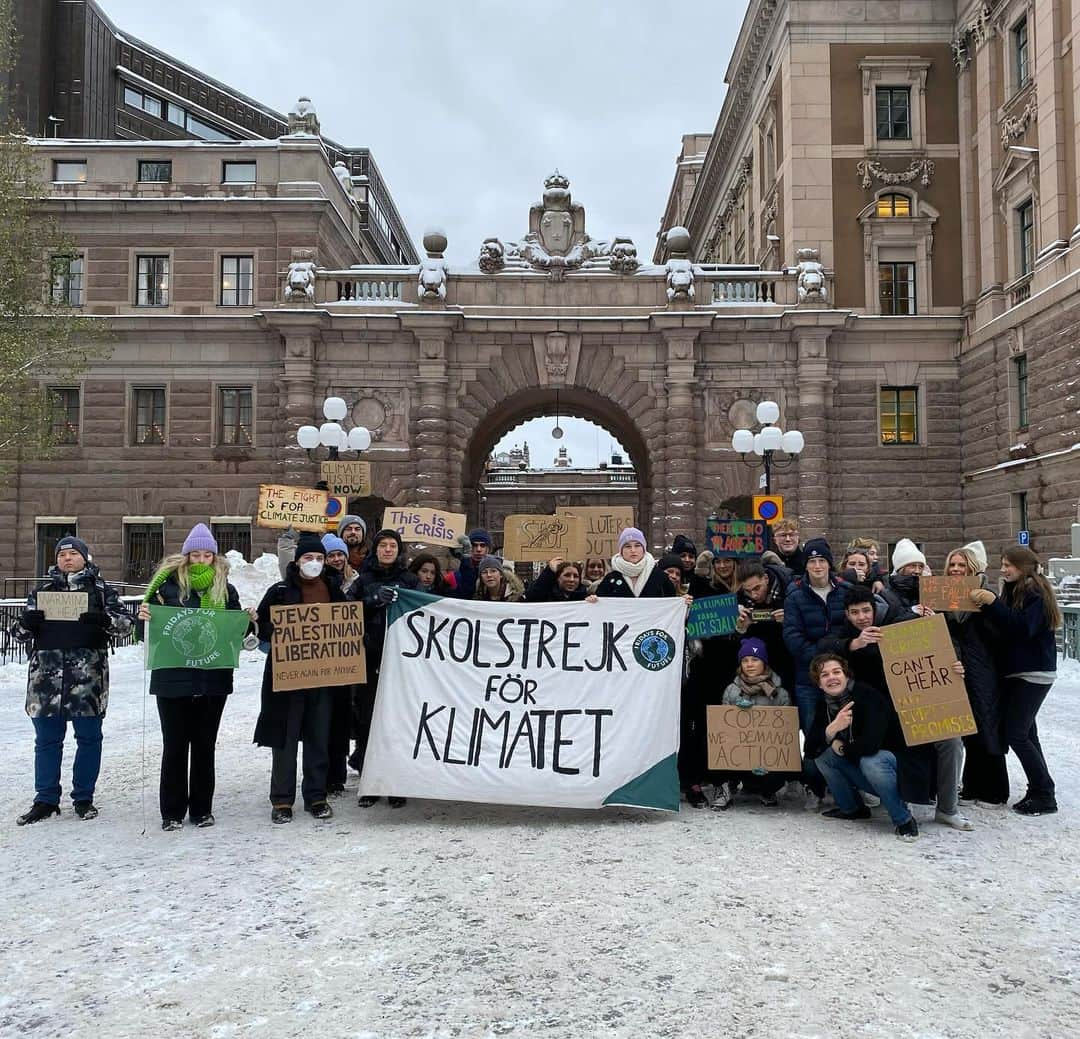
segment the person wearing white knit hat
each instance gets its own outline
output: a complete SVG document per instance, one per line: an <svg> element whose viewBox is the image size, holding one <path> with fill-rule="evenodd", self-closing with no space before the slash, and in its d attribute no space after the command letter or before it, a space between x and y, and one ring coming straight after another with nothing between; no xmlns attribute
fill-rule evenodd
<svg viewBox="0 0 1080 1039"><path fill-rule="evenodd" d="M927 563L925 556L913 541L907 538L901 538L897 543L892 554L893 574L910 574L921 575ZM921 565L919 570L905 571L905 567L913 566L917 563Z"/></svg>

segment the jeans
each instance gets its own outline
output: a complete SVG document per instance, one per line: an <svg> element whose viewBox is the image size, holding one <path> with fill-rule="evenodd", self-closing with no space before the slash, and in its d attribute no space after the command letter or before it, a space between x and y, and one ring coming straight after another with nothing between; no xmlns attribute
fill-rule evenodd
<svg viewBox="0 0 1080 1039"><path fill-rule="evenodd" d="M825 778L839 809L844 812L854 812L863 805L857 791L861 790L878 796L894 824L898 826L909 821L912 817L907 805L900 796L897 784L897 760L890 751L882 750L854 761L836 754L830 746L816 760L817 766Z"/></svg>
<svg viewBox="0 0 1080 1039"><path fill-rule="evenodd" d="M160 812L163 820L183 820L188 812L193 821L211 814L215 782L215 758L216 740L226 696L193 696L167 697L158 695L156 699L161 726L163 744L159 791Z"/></svg>
<svg viewBox="0 0 1080 1039"><path fill-rule="evenodd" d="M819 688L810 684L797 681L794 692L794 699L799 715L799 726L804 735L809 733L813 724L818 707L822 699L823 695Z"/></svg>
<svg viewBox="0 0 1080 1039"><path fill-rule="evenodd" d="M270 788L270 801L273 806L293 806L296 795L297 751L299 741L303 741L303 776L301 789L305 807L327 801L328 742L332 708L331 692L326 688L312 691L277 693L273 695L290 697L285 744L272 750L272 766Z"/></svg>
<svg viewBox="0 0 1080 1039"><path fill-rule="evenodd" d="M67 723L62 714L32 718L35 731L35 802L59 806L61 794L61 766ZM71 794L73 802L92 801L100 769L102 745L102 716L71 718L76 741Z"/></svg>
<svg viewBox="0 0 1080 1039"><path fill-rule="evenodd" d="M937 760L937 810L948 815L956 814L962 765L964 754L963 742L959 736L934 743Z"/></svg>
<svg viewBox="0 0 1080 1039"><path fill-rule="evenodd" d="M1004 680L1003 695L1003 723L1005 739L1021 763L1028 781L1028 795L1053 798L1055 794L1055 784L1048 770L1039 740L1036 722L1037 713L1050 690L1050 685L1038 684L1015 678L1008 678Z"/></svg>

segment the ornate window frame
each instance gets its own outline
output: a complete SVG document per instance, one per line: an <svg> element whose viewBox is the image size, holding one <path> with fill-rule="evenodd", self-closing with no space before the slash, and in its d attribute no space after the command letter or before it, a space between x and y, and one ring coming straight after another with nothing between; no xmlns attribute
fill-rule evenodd
<svg viewBox="0 0 1080 1039"><path fill-rule="evenodd" d="M926 80L931 60L915 55L865 55L858 63L862 76L864 149L868 155L883 155L926 151ZM876 130L876 87L906 87L910 89L911 140L878 140Z"/></svg>
<svg viewBox="0 0 1080 1039"><path fill-rule="evenodd" d="M911 188L890 185L876 191L870 203L859 212L858 219L863 231L864 256L865 304L866 314L878 314L878 262L911 262L915 263L916 313L933 313L933 285L932 272L934 227L941 213L920 198ZM905 195L910 201L911 217L878 217L877 210L879 198L888 195Z"/></svg>

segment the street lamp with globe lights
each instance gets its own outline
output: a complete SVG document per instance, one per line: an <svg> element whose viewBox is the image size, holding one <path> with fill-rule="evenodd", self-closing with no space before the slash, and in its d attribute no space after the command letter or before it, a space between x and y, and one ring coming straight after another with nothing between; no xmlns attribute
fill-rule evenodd
<svg viewBox="0 0 1080 1039"><path fill-rule="evenodd" d="M804 435L798 430L783 431L775 424L780 416L779 406L773 401L766 400L758 403L756 410L756 417L761 426L760 432L755 433L748 429L738 429L733 434L731 442L733 450L740 454L744 463L753 468L763 466L762 486L766 494L771 493L771 474L773 468L787 468L805 447ZM783 454L782 458L775 458L777 451Z"/></svg>
<svg viewBox="0 0 1080 1039"><path fill-rule="evenodd" d="M346 401L339 397L329 397L323 401L323 413L326 419L320 426L304 425L297 430L296 437L299 446L309 453L321 445L327 448L330 461L337 460L341 450L350 450L360 452L367 450L371 444L371 435L369 430L361 426L356 426L347 432L340 424L348 412Z"/></svg>

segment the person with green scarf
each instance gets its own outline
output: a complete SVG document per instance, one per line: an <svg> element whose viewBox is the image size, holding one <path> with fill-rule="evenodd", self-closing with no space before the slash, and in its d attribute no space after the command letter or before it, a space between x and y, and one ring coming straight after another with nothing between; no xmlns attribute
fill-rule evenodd
<svg viewBox="0 0 1080 1039"><path fill-rule="evenodd" d="M166 668L152 671L150 692L156 699L163 740L159 794L163 831L182 830L185 815L198 827L214 826L212 806L215 783L215 751L217 734L227 695L233 691L233 669ZM138 616L143 623L150 620L149 604L196 609L242 609L236 589L227 582L228 564L210 530L200 522L189 532L180 554L168 556L161 562L140 606Z"/></svg>

